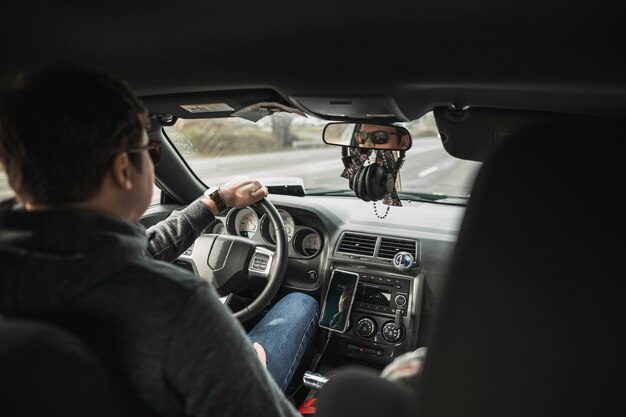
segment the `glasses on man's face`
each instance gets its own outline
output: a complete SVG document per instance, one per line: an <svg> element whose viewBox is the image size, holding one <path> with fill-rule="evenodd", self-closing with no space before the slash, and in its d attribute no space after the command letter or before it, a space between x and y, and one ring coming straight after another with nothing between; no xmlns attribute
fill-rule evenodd
<svg viewBox="0 0 626 417"><path fill-rule="evenodd" d="M136 153L144 151L148 151L154 166L158 164L161 158L162 142L155 140L151 140L145 145L132 148L126 150L126 153Z"/></svg>
<svg viewBox="0 0 626 417"><path fill-rule="evenodd" d="M372 132L356 132L356 139L359 144L365 144L371 137L372 143L379 145L386 144L390 135L398 135L395 133L384 131L374 131Z"/></svg>

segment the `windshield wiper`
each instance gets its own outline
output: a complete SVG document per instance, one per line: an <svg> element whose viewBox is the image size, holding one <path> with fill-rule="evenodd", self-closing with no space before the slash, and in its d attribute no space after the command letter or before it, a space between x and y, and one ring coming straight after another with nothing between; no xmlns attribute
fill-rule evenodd
<svg viewBox="0 0 626 417"><path fill-rule="evenodd" d="M436 202L448 204L452 204L465 205L470 196L453 196L442 194L437 194L413 192L400 192L398 195L401 200L417 201L424 202ZM319 188L317 189L307 190L307 195L328 196L338 196L355 197L354 191L349 189L323 189Z"/></svg>
<svg viewBox="0 0 626 417"><path fill-rule="evenodd" d="M447 204L460 205L466 205L469 198L469 196L461 196L441 194L426 193L412 192L402 192L397 194L401 200L417 201L426 202L434 202Z"/></svg>
<svg viewBox="0 0 626 417"><path fill-rule="evenodd" d="M307 196L311 195L316 196L355 196L354 191L350 189L329 189L318 188L314 189L307 189L306 194Z"/></svg>

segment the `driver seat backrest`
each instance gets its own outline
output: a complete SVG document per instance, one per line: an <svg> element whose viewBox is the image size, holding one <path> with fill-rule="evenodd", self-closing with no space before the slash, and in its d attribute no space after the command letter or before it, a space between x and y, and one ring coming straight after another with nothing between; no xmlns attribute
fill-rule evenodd
<svg viewBox="0 0 626 417"><path fill-rule="evenodd" d="M31 320L13 319L8 320L0 317L0 415L15 417L21 416L110 417L147 417L156 415L132 395L129 389L114 376L94 352L76 336L54 325Z"/></svg>
<svg viewBox="0 0 626 417"><path fill-rule="evenodd" d="M332 377L320 393L318 407L320 417L393 415L397 417L576 416L626 415L626 404L624 400L626 304L626 289L623 268L624 209L615 200L623 191L623 155L615 150L624 134L604 120L571 120L566 124L540 126L511 137L497 149L483 165L476 179L455 248L422 373L414 390L407 392L406 387L360 371L348 369Z"/></svg>
<svg viewBox="0 0 626 417"><path fill-rule="evenodd" d="M455 248L431 343L429 347L415 409L416 416L581 416L626 415L624 396L626 296L623 263L624 210L615 199L624 192L624 157L616 148L625 135L608 121L577 118L564 124L535 127L511 138L497 149L485 163L477 176Z"/></svg>

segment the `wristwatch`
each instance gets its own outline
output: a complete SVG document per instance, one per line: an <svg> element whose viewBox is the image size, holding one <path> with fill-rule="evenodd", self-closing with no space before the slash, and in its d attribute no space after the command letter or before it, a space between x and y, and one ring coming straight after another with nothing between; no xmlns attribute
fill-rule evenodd
<svg viewBox="0 0 626 417"><path fill-rule="evenodd" d="M229 209L221 197L220 192L219 194L220 188L218 187L212 187L205 191L204 195L211 199L215 204L217 208L219 213L217 214L221 214Z"/></svg>

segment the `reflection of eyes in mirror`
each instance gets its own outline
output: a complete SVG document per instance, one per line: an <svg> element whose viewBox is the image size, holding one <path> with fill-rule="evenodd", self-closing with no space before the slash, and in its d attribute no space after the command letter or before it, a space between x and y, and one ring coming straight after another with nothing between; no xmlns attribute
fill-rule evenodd
<svg viewBox="0 0 626 417"><path fill-rule="evenodd" d="M355 132L355 138L359 147L383 149L406 149L409 139L408 135L402 135L402 132L399 132L394 128L392 132L391 129L383 130L367 131L367 126L362 126L360 131Z"/></svg>
<svg viewBox="0 0 626 417"><path fill-rule="evenodd" d="M323 134L324 143L335 145L365 148L370 149L405 150L409 149L412 144L412 140L409 131L405 128L401 126L385 124L355 123L330 123L325 128Z"/></svg>

